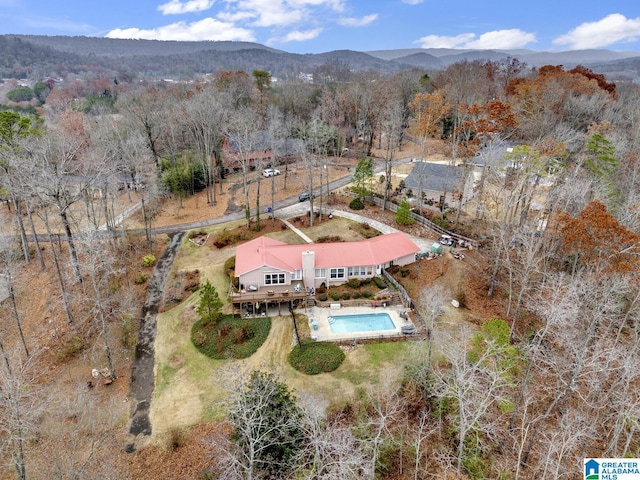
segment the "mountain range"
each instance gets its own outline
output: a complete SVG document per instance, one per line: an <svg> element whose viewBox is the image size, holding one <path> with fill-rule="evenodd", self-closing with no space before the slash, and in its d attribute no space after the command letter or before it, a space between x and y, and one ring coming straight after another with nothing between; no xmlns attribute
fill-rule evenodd
<svg viewBox="0 0 640 480"><path fill-rule="evenodd" d="M387 73L416 68L434 72L460 61L498 61L514 57L532 68L547 65L562 65L566 68L583 65L614 80L640 80L640 52L620 52L600 49L547 52L528 50L471 50L435 48L427 49L420 48L366 51L340 50L317 54L295 54L256 43L223 41L167 41L114 39L95 37L67 36L0 35L0 77L63 77L90 73L167 78L188 78L202 74L225 70L267 70L275 77L292 78L321 69L340 69L354 71L378 71Z"/></svg>

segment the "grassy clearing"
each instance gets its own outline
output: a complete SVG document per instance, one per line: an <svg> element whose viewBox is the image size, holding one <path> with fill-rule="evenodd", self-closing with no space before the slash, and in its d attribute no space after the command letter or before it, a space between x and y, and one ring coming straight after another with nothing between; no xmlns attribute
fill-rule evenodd
<svg viewBox="0 0 640 480"><path fill-rule="evenodd" d="M404 364L409 355L409 349L410 345L406 342L388 342L390 343L370 344L358 346L354 351L350 352L342 366L335 373L336 378L356 386L363 386L379 383L382 378L396 378L400 381Z"/></svg>
<svg viewBox="0 0 640 480"><path fill-rule="evenodd" d="M315 241L323 237L339 235L343 241L357 241L362 240L365 238L359 230L358 222L343 217L335 216L331 220L322 222L321 224L313 227L304 229L305 234Z"/></svg>

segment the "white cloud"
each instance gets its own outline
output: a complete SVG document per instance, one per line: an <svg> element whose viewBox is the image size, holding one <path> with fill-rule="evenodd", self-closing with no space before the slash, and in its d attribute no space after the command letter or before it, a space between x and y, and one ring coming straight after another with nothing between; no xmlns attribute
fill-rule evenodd
<svg viewBox="0 0 640 480"><path fill-rule="evenodd" d="M566 34L554 39L553 43L557 45L568 45L570 49L583 49L605 47L621 42L629 42L636 41L640 36L640 17L633 19L628 19L623 15L617 14L611 14L595 22L585 22L570 31Z"/></svg>
<svg viewBox="0 0 640 480"><path fill-rule="evenodd" d="M125 38L144 39L167 40L190 41L201 41L205 40L216 41L255 41L255 37L252 31L242 28L236 27L232 24L223 22L211 18L207 18L199 21L190 23L184 22L179 22L151 29L142 29L134 28L110 30L105 37L112 38Z"/></svg>
<svg viewBox="0 0 640 480"><path fill-rule="evenodd" d="M318 21L324 16L323 10L330 10L334 12L342 12L344 8L343 0L228 0L226 10L217 14L218 18L229 21L239 19L252 19L252 26L261 27L270 27L289 26L295 24L302 24L306 22Z"/></svg>
<svg viewBox="0 0 640 480"><path fill-rule="evenodd" d="M272 29L273 41L303 41L317 37L323 30L321 25L340 22L335 15L344 11L346 0L161 0L165 2L157 8L164 14L185 14L202 12L215 6L216 13L210 17L191 23L184 21L148 29L131 28L111 30L106 36L113 38L137 38L167 40L231 40L254 41L260 29ZM348 26L362 26L377 20L377 15L368 15L361 18L349 18L344 20ZM283 33L284 28L291 33Z"/></svg>
<svg viewBox="0 0 640 480"><path fill-rule="evenodd" d="M465 43L475 38L475 34L471 33L466 33L455 36L447 36L429 35L421 38L416 41L422 48L462 48Z"/></svg>
<svg viewBox="0 0 640 480"><path fill-rule="evenodd" d="M304 31L293 31L289 33L285 36L281 38L277 39L272 40L279 43L286 43L294 41L303 41L310 40L317 37L324 29L320 28Z"/></svg>
<svg viewBox="0 0 640 480"><path fill-rule="evenodd" d="M402 0L402 4L403 3L411 5L417 5L423 2L423 0Z"/></svg>
<svg viewBox="0 0 640 480"><path fill-rule="evenodd" d="M339 19L338 22L341 25L347 27L359 27L368 25L377 20L379 14L372 14L359 18L347 17Z"/></svg>
<svg viewBox="0 0 640 480"><path fill-rule="evenodd" d="M237 22L239 21L250 22L252 26L261 27L267 27L288 26L304 20L311 15L297 4L292 5L282 0L240 0L234 3L228 3L227 10L221 12L216 16L221 20Z"/></svg>
<svg viewBox="0 0 640 480"><path fill-rule="evenodd" d="M464 48L483 49L508 49L521 48L531 43L537 42L534 34L523 31L519 29L510 29L506 30L500 30L483 33L477 40L469 41Z"/></svg>
<svg viewBox="0 0 640 480"><path fill-rule="evenodd" d="M422 48L451 48L474 49L508 49L521 48L536 41L535 35L518 29L509 29L507 30L499 30L483 33L479 37L474 33L465 33L454 36L447 36L429 35L421 38L416 41Z"/></svg>
<svg viewBox="0 0 640 480"><path fill-rule="evenodd" d="M189 0L185 2L181 2L180 0L170 0L169 2L158 6L158 10L162 12L165 15L176 14L195 13L205 11L211 8L214 4L216 0Z"/></svg>
<svg viewBox="0 0 640 480"><path fill-rule="evenodd" d="M285 0L287 4L298 7L303 8L309 6L325 6L336 12L340 12L344 11L344 2L341 0Z"/></svg>

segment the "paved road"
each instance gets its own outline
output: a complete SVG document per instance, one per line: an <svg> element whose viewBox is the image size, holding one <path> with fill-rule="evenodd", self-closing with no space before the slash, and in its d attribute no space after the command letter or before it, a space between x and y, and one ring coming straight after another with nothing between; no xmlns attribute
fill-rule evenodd
<svg viewBox="0 0 640 480"><path fill-rule="evenodd" d="M222 216L201 221L175 224L169 226L155 227L151 228L149 233L153 235L158 234L166 234L171 235L190 230L229 222L244 219L244 212L240 209L236 212L226 214ZM282 210L288 207L294 207L298 205L303 208L308 209L307 202L299 202L297 196L289 198L274 203L274 211ZM349 172L348 174L338 179L329 182L329 191L334 191L351 183L353 173ZM115 224L118 225L126 218L139 209L141 206L139 203L128 208L122 213L116 217ZM375 160L376 164L376 169L375 176L384 172L384 162L380 160ZM146 233L144 229L128 229L126 235L145 235ZM397 164L411 163L413 157L407 157L393 161ZM38 241L50 241L49 235L44 234L37 234ZM53 234L54 238L58 239L65 242L67 237L63 234ZM121 230L117 229L113 234L118 237L125 234ZM99 227L99 231L107 232L107 225L103 225ZM271 205L265 205L263 214L268 214L267 209ZM27 235L28 241L33 241L32 235ZM315 189L314 193L319 195L319 189ZM359 217L364 221L367 217ZM306 213L305 209L302 213Z"/></svg>
<svg viewBox="0 0 640 480"><path fill-rule="evenodd" d="M160 234L164 233L169 234L228 222L245 218L243 210L238 212L227 214L220 217L194 222L179 224L163 227L156 227L151 230L152 234ZM299 202L297 196L276 202L274 203L274 212L283 211L287 208L294 209L291 211L297 211L296 206L300 208L300 213L292 214L292 216L302 213L303 215L308 209L308 202ZM329 182L329 191L333 191L350 184L353 176L350 171L348 174L338 179ZM376 175L383 173L383 162L378 160L376 163ZM395 160L395 164L411 163L413 157L406 157L406 158ZM319 188L313 191L319 195ZM271 205L264 205L266 215L266 209ZM364 220L367 217L359 217Z"/></svg>

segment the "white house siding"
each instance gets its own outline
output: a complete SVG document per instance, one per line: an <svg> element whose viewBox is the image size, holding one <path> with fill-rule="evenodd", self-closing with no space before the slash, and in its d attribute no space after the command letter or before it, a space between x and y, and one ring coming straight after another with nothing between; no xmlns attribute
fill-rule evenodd
<svg viewBox="0 0 640 480"><path fill-rule="evenodd" d="M240 276L239 279L239 283L246 289L250 285L256 285L260 288L265 288L264 282L265 274L273 274L284 273L285 277L285 281L284 285L291 285L291 279L290 272L284 272L275 268L266 266L268 267L262 267Z"/></svg>
<svg viewBox="0 0 640 480"><path fill-rule="evenodd" d="M415 254L410 254L412 255L408 255L401 257L394 261L394 264L397 265L402 266L416 262L415 261Z"/></svg>

